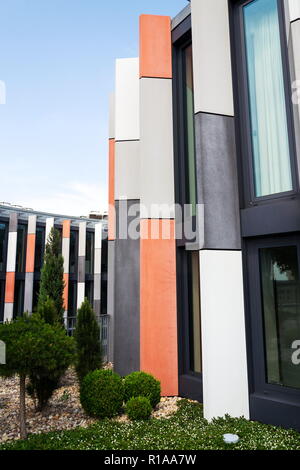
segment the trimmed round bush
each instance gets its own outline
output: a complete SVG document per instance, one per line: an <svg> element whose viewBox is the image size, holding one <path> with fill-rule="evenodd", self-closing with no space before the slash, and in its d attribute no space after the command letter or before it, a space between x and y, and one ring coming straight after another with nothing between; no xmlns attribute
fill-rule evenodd
<svg viewBox="0 0 300 470"><path fill-rule="evenodd" d="M80 399L82 407L88 415L98 418L110 418L118 415L122 408L124 397L124 389L121 377L117 374L109 370L97 370L92 372L91 372L85 376L81 384L80 391Z"/></svg>
<svg viewBox="0 0 300 470"><path fill-rule="evenodd" d="M142 420L147 420L150 418L152 410L152 406L148 397L133 397L127 402L126 407L126 413L129 419L133 421Z"/></svg>
<svg viewBox="0 0 300 470"><path fill-rule="evenodd" d="M144 372L135 372L125 377L124 382L124 388L125 402L127 403L131 398L144 397L148 398L153 408L160 402L161 396L161 389L160 382L151 375Z"/></svg>

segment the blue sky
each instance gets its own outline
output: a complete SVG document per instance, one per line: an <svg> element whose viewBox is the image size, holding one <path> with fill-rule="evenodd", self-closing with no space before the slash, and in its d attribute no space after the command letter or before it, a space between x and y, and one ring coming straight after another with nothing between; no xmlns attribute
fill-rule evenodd
<svg viewBox="0 0 300 470"><path fill-rule="evenodd" d="M0 80L6 82L6 105L0 105L0 136L1 182L0 200L39 210L75 215L85 215L91 210L105 210L107 202L107 159L108 97L114 86L114 62L116 57L136 57L138 53L138 18L141 13L175 15L187 4L187 0L1 0L0 9Z"/></svg>

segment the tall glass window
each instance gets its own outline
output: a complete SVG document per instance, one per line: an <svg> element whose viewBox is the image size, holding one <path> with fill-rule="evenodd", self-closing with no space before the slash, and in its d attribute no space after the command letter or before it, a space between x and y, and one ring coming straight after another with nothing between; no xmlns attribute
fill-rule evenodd
<svg viewBox="0 0 300 470"><path fill-rule="evenodd" d="M4 309L5 291L5 282L4 280L0 280L0 322L3 322L4 313Z"/></svg>
<svg viewBox="0 0 300 470"><path fill-rule="evenodd" d="M199 265L200 267L199 258L199 252L191 252L188 254L189 258L189 299L190 303L189 314L189 334L190 366L190 371L197 373L202 373L202 359L201 336L201 320L200 297L200 284Z"/></svg>
<svg viewBox="0 0 300 470"><path fill-rule="evenodd" d="M6 271L5 260L5 248L7 232L7 224L4 223L0 223L0 272L4 272Z"/></svg>
<svg viewBox="0 0 300 470"><path fill-rule="evenodd" d="M94 285L93 281L86 281L85 284L85 299L86 297L92 306L93 306L94 294Z"/></svg>
<svg viewBox="0 0 300 470"><path fill-rule="evenodd" d="M17 235L17 244L16 265L16 272L19 273L25 273L26 253L27 229L28 228L24 225L20 225L18 226Z"/></svg>
<svg viewBox="0 0 300 470"><path fill-rule="evenodd" d="M185 98L186 116L185 123L187 154L187 171L188 175L187 202L192 205L192 216L196 215L197 194L196 185L196 173L195 150L195 138L194 115L194 95L193 72L193 63L192 46L191 44L184 49L185 73Z"/></svg>
<svg viewBox="0 0 300 470"><path fill-rule="evenodd" d="M45 228L43 227L37 227L36 230L36 235L35 256L35 272L38 273L40 272L43 264L44 253L45 247Z"/></svg>
<svg viewBox="0 0 300 470"><path fill-rule="evenodd" d="M70 258L69 262L70 268L70 274L75 274L77 270L78 247L78 232L73 230L71 230L70 237Z"/></svg>
<svg viewBox="0 0 300 470"><path fill-rule="evenodd" d="M14 311L13 313L15 318L22 316L23 316L24 310L24 292L25 284L24 280L16 280L15 286L14 305Z"/></svg>
<svg viewBox="0 0 300 470"><path fill-rule="evenodd" d="M300 389L300 380L299 365L293 364L293 343L300 340L300 287L297 246L285 246L283 247L266 248L260 250L261 280L263 297L263 309L265 332L265 343L267 370L267 383Z"/></svg>
<svg viewBox="0 0 300 470"><path fill-rule="evenodd" d="M250 109L251 121L251 133L256 197L261 197L293 190L287 116L287 107L285 92L279 18L277 0L255 0L243 7L248 75Z"/></svg>
<svg viewBox="0 0 300 470"><path fill-rule="evenodd" d="M94 233L92 232L87 231L86 236L86 256L85 260L86 270L86 274L93 274L94 266Z"/></svg>

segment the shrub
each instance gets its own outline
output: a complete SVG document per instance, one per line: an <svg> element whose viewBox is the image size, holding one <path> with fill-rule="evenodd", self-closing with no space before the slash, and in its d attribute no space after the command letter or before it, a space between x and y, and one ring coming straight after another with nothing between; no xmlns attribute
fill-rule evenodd
<svg viewBox="0 0 300 470"><path fill-rule="evenodd" d="M87 298L85 299L78 311L76 324L75 335L76 348L77 352L76 359L76 371L80 383L88 373L101 368L102 364L102 351L100 339L100 329L94 312Z"/></svg>
<svg viewBox="0 0 300 470"><path fill-rule="evenodd" d="M127 402L133 397L144 397L148 398L153 408L160 402L161 394L161 389L160 382L151 375L144 372L134 372L127 376L124 381L124 389L125 401Z"/></svg>
<svg viewBox="0 0 300 470"><path fill-rule="evenodd" d="M122 408L124 397L124 391L122 379L119 375L109 370L96 370L86 375L81 384L80 391L80 399L82 407L89 416L100 418L109 418L118 415Z"/></svg>
<svg viewBox="0 0 300 470"><path fill-rule="evenodd" d="M148 397L133 397L127 402L126 407L126 413L130 420L134 421L141 420L146 420L150 418L152 410L152 406Z"/></svg>

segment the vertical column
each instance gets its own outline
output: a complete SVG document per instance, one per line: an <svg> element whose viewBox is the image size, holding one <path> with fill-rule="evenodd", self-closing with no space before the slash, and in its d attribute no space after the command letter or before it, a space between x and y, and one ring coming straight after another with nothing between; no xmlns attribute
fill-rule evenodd
<svg viewBox="0 0 300 470"><path fill-rule="evenodd" d="M116 222L115 217L115 123L115 96L113 93L110 97L110 111L109 134L109 183L109 188L108 201L109 205L108 212L108 240L112 241L115 240L115 226Z"/></svg>
<svg viewBox="0 0 300 470"><path fill-rule="evenodd" d="M100 223L95 225L95 236L94 251L95 249L94 258L94 310L96 314L97 318L101 316L101 271L102 249L102 223Z"/></svg>
<svg viewBox="0 0 300 470"><path fill-rule="evenodd" d="M45 239L45 246L46 246L48 239L50 233L52 228L54 228L55 220L54 218L47 218L46 221Z"/></svg>
<svg viewBox="0 0 300 470"><path fill-rule="evenodd" d="M28 218L28 230L27 241L26 264L25 284L24 307L24 311L27 312L32 313L33 299L34 269L35 254L36 234L36 222L37 218L36 215L30 215Z"/></svg>
<svg viewBox="0 0 300 470"><path fill-rule="evenodd" d="M140 122L141 140L140 144L141 166L141 232L140 287L140 353L141 369L154 375L161 381L163 395L170 396L178 394L178 349L177 326L176 285L176 257L174 207L175 200L174 191L173 119L172 98L172 64L171 21L169 17L143 15L140 19Z"/></svg>
<svg viewBox="0 0 300 470"><path fill-rule="evenodd" d="M18 218L17 213L11 213L9 223L9 235L8 239L7 260L6 278L5 295L4 317L4 321L11 321L13 318L14 294L15 288L15 280L16 258L17 240L17 236Z"/></svg>
<svg viewBox="0 0 300 470"><path fill-rule="evenodd" d="M64 220L63 224L63 228L62 251L62 255L64 259L64 280L65 284L63 297L64 301L64 311L65 309L64 316L65 324L67 323L68 311L68 304L69 282L69 269L70 247L70 238L71 220Z"/></svg>
<svg viewBox="0 0 300 470"><path fill-rule="evenodd" d="M108 244L107 289L107 312L110 318L109 335L109 344L108 361L114 363L114 314L115 316L114 307L115 285L115 260L114 262L115 254L115 187L114 189L115 181L115 96L113 93L110 97L109 124L109 193L108 198L109 202L108 219Z"/></svg>
<svg viewBox="0 0 300 470"><path fill-rule="evenodd" d="M87 226L86 222L81 222L79 225L79 239L78 262L78 272L77 295L77 308L79 309L85 297L85 268L86 246L86 226Z"/></svg>
<svg viewBox="0 0 300 470"><path fill-rule="evenodd" d="M139 226L140 194L140 164L139 141L140 137L139 120L139 58L132 59L119 59L116 63L115 140L115 198L116 220L115 263L114 280L115 284L114 301L115 314L114 321L115 325L114 332L114 361L115 369L121 376L140 369L140 307L139 303L140 253L140 243L138 229L135 234L128 234L128 228L135 217ZM109 260L113 259L110 252Z"/></svg>
<svg viewBox="0 0 300 470"><path fill-rule="evenodd" d="M249 417L249 405L243 283L238 182L234 113L229 14L228 1L208 2L204 0L191 0L193 52L196 158L198 203L203 204L204 210L201 222L204 235L203 248L200 252L200 280L201 306L204 415L207 420L226 415Z"/></svg>

